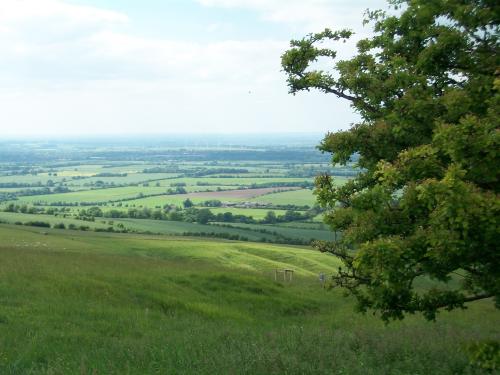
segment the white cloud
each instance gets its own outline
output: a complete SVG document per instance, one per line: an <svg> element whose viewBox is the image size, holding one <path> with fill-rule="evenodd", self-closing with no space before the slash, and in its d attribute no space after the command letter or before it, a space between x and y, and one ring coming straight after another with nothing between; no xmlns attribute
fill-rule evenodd
<svg viewBox="0 0 500 375"><path fill-rule="evenodd" d="M128 18L125 14L118 12L94 7L70 4L64 2L60 0L0 0L0 23L13 23L37 21L41 19L56 21L58 20L67 23L71 23L72 26L83 25L88 26L94 24L102 25L102 23L120 23L127 22Z"/></svg>
<svg viewBox="0 0 500 375"><path fill-rule="evenodd" d="M5 110L0 111L0 129L5 132L30 134L35 131L46 133L111 132L131 132L135 130L183 132L200 130L245 132L260 131L321 131L332 128L331 112L344 127L352 117L347 106L322 95L309 94L301 97L288 96L284 76L280 69L280 55L288 46L288 40L222 40L209 43L205 42L140 36L131 29L129 18L126 14L100 8L76 5L60 0L0 0L0 101ZM271 21L303 24L327 22L332 11L328 1L313 0L308 3L296 0L243 1L199 0L205 6L243 7L261 12L262 17Z"/></svg>
<svg viewBox="0 0 500 375"><path fill-rule="evenodd" d="M279 73L279 56L286 47L286 42L269 40L241 41L230 40L206 43L169 39L141 37L120 29L120 25L128 20L127 16L117 12L68 4L58 0L28 0L10 1L0 0L0 23L3 27L0 31L0 82L14 84L35 86L40 84L58 86L62 84L71 85L90 80L166 80L178 85L187 85L207 81L218 81L221 86L229 84L247 84L253 81L261 81L270 75Z"/></svg>
<svg viewBox="0 0 500 375"><path fill-rule="evenodd" d="M274 22L286 23L294 25L300 24L303 29L311 32L320 30L326 27L337 29L350 28L362 33L362 15L367 8L376 8L385 7L387 1L383 0L358 0L354 1L350 0L196 0L201 4L208 7L239 8L256 11L261 15L262 19Z"/></svg>

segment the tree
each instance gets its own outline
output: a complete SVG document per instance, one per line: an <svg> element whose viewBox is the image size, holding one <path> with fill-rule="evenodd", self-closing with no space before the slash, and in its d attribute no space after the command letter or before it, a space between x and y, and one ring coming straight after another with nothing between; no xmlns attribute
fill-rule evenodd
<svg viewBox="0 0 500 375"><path fill-rule="evenodd" d="M98 207L91 207L87 209L85 216L96 217L102 217L103 215L103 214L102 210Z"/></svg>
<svg viewBox="0 0 500 375"><path fill-rule="evenodd" d="M334 253L344 264L332 278L333 284L341 287L356 298L359 311L378 311L384 320L401 319L408 313L422 312L431 321L440 309L464 308L467 302L493 297L498 308L500 303L499 202L499 150L500 88L499 29L500 7L496 0L394 0L389 2L392 15L383 11L367 12L365 22L374 25L374 36L357 42L357 54L349 60L335 61L336 52L323 44L348 40L354 34L347 30L335 31L327 30L291 42L291 48L281 56L291 94L316 89L348 101L362 119L348 130L327 134L318 148L332 154L333 163L346 164L354 154L358 157L359 175L342 186L336 186L333 177L326 175L317 176L315 192L319 203L326 209L325 221L334 230L343 232L342 239L335 243L318 241L315 246L322 251ZM319 61L332 66L332 71L316 69L314 64ZM432 286L424 288L420 280L431 278Z"/></svg>
<svg viewBox="0 0 500 375"><path fill-rule="evenodd" d="M214 216L210 209L205 208L203 209L197 210L196 215L196 222L200 223L201 224L206 224L211 220L213 220Z"/></svg>
<svg viewBox="0 0 500 375"><path fill-rule="evenodd" d="M184 202L183 200L183 207L185 208L189 208L193 207L194 204L193 203L188 197Z"/></svg>
<svg viewBox="0 0 500 375"><path fill-rule="evenodd" d="M277 218L275 212L273 211L268 211L265 216L264 221L265 223L274 224L277 222Z"/></svg>

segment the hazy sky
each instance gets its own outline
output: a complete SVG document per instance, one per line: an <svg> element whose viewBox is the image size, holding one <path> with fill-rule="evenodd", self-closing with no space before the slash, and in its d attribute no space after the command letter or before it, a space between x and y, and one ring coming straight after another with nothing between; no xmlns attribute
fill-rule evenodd
<svg viewBox="0 0 500 375"><path fill-rule="evenodd" d="M334 97L316 93L304 93L294 97L287 93L286 77L280 70L280 55L286 50L289 40L326 28L353 28L361 38L369 30L362 28L362 14L366 8L385 8L385 1L379 0L0 0L0 128L2 136L35 135L66 135L158 133L187 133L322 132L348 127L356 118L347 103ZM347 56L353 52L353 44L339 45L340 55Z"/></svg>

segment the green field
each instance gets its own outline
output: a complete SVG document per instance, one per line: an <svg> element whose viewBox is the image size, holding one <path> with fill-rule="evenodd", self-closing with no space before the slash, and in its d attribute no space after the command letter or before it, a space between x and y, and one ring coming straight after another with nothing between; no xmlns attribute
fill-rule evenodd
<svg viewBox="0 0 500 375"><path fill-rule="evenodd" d="M307 178L296 178L274 177L243 177L227 177L223 178L217 177L201 177L197 178L189 177L177 178L169 180L165 180L167 184L174 183L185 183L189 186L190 185L195 185L198 183L203 183L213 185L217 185L224 184L222 185L245 186L249 186L253 184L278 183L286 182L289 183L300 183L306 181L310 181L313 179Z"/></svg>
<svg viewBox="0 0 500 375"><path fill-rule="evenodd" d="M302 189L300 190L288 191L268 194L253 198L250 200L257 202L265 203L269 203L277 205L281 205L294 204L300 206L313 206L316 201L316 198L313 194L312 190L306 189Z"/></svg>
<svg viewBox="0 0 500 375"><path fill-rule="evenodd" d="M188 197L194 204L198 204L213 198L207 197L190 197L186 194L176 194L174 195L165 195L141 198L123 202L123 207L140 207L140 206L153 208L156 207L162 207L165 205L171 205L182 206L182 204ZM228 201L231 199L227 199Z"/></svg>
<svg viewBox="0 0 500 375"><path fill-rule="evenodd" d="M93 221L87 221L79 220L69 217L35 214L24 214L18 213L0 212L0 222L11 223L25 223L41 221L49 224L52 226L62 223L67 227L71 225L78 227L85 226L90 230L114 228L117 232L122 229L117 225L121 224L128 230L134 232L143 232L168 235L183 235L187 233L195 233L199 234L206 233L222 234L237 235L245 238L251 241L261 241L262 239L273 242L283 242L283 237L294 239L301 239L307 241L311 239L325 240L333 238L333 233L327 230L302 229L274 226L233 223L222 225L207 225L195 223L172 221L141 219L127 219L129 218L116 219L98 218Z"/></svg>
<svg viewBox="0 0 500 375"><path fill-rule="evenodd" d="M295 226L288 226L284 223L279 225L259 224L230 223L230 225L235 228L240 228L258 230L264 229L268 232L274 232L288 238L324 240L334 240L335 236L333 232L327 229L319 230L318 229L307 225L308 224L315 225L312 223L295 223ZM302 227L298 226L300 225L305 225Z"/></svg>
<svg viewBox="0 0 500 375"><path fill-rule="evenodd" d="M338 264L335 258L304 248L232 242L49 230L43 235L38 229L0 225L0 374L306 374L480 374L469 365L463 349L468 342L499 337L500 323L498 313L489 301L473 304L468 310L441 314L437 323L426 323L418 316L385 326L376 317L353 314L351 300L343 298L340 292L322 289L317 280L317 272L334 272ZM274 282L274 268L291 268L295 270L294 282Z"/></svg>
<svg viewBox="0 0 500 375"><path fill-rule="evenodd" d="M90 230L113 228L118 231L121 229L117 225L122 224L128 230L134 232L145 232L168 235L182 235L185 233L216 233L220 234L225 233L232 235L238 235L246 238L252 241L258 241L263 238L267 240L274 241L279 239L276 235L246 230L237 227L233 228L174 221L165 221L141 219L97 219L94 221L85 221L74 219L70 217L65 218L61 216L24 214L14 213L0 212L0 221L13 224L16 223L24 223L40 221L48 223L52 226L62 223L67 227L72 224L79 228L82 226L86 227ZM40 228L40 231L45 231L45 228Z"/></svg>
<svg viewBox="0 0 500 375"><path fill-rule="evenodd" d="M234 215L243 215L250 216L258 220L264 219L268 211L274 211L276 215L284 215L286 211L284 210L261 209L249 208L243 208L223 207L218 208L209 208L215 214L221 213L230 212Z"/></svg>
<svg viewBox="0 0 500 375"><path fill-rule="evenodd" d="M148 194L160 194L167 190L163 187L141 187L131 186L129 187L122 187L101 189L89 190L65 193L57 194L41 195L20 197L19 201L26 203L40 202L45 203L63 202L68 203L95 202L107 202L111 200L117 200L137 197L139 193Z"/></svg>

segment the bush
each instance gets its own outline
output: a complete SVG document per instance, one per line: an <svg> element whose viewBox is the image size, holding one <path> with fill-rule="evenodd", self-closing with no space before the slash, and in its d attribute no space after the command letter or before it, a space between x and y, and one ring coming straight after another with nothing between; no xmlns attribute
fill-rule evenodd
<svg viewBox="0 0 500 375"><path fill-rule="evenodd" d="M42 227L46 228L50 228L50 224L46 222L40 221L31 221L24 223L24 225L29 226Z"/></svg>

